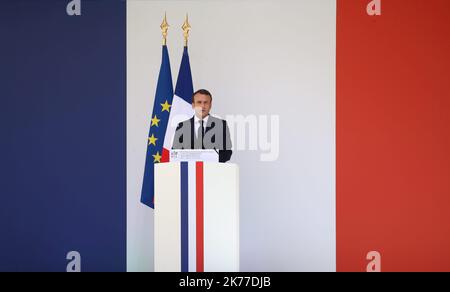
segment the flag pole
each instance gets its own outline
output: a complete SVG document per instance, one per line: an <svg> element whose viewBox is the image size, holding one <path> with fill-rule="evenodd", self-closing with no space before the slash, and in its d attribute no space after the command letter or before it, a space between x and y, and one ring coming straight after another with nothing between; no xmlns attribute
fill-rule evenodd
<svg viewBox="0 0 450 292"><path fill-rule="evenodd" d="M182 25L184 40L184 46L186 47L188 46L188 42L189 32L191 28L191 27L188 21L188 14L186 14L186 16L184 24Z"/></svg>

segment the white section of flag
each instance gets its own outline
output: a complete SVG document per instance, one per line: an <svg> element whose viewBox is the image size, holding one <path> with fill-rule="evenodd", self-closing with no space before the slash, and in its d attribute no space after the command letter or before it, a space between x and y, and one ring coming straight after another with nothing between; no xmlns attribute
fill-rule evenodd
<svg viewBox="0 0 450 292"><path fill-rule="evenodd" d="M181 122L191 118L194 114L194 110L192 109L192 105L176 95L174 95L172 105L170 110L170 114L165 136L164 145L163 147L168 150L172 149L173 140L177 125Z"/></svg>
<svg viewBox="0 0 450 292"><path fill-rule="evenodd" d="M189 248L189 252L188 256L189 260L189 272L196 272L196 163L189 163L188 166L188 220Z"/></svg>

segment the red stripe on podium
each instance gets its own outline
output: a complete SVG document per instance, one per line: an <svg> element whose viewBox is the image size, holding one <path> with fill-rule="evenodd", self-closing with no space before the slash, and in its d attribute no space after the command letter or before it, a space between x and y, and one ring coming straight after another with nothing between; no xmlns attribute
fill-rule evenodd
<svg viewBox="0 0 450 292"><path fill-rule="evenodd" d="M204 272L204 225L203 198L204 194L203 173L203 162L196 162L196 240L197 244L196 249L196 264L197 272Z"/></svg>

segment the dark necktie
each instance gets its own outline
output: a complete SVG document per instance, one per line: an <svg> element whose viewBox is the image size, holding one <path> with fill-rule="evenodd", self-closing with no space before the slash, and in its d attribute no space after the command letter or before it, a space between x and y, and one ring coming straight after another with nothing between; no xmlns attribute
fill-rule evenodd
<svg viewBox="0 0 450 292"><path fill-rule="evenodd" d="M198 139L202 139L201 140L202 149L206 149L204 147L203 141L204 133L204 122L202 119L200 122L200 126L198 130L198 136L197 134Z"/></svg>

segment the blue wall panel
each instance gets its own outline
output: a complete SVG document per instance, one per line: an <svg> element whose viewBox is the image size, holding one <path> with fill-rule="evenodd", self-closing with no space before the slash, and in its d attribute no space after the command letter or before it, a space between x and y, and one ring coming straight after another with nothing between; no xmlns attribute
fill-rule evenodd
<svg viewBox="0 0 450 292"><path fill-rule="evenodd" d="M82 16L67 16L66 11L67 0L38 1L9 0L1 2L0 17L0 184L0 271L65 271L67 263L66 254L73 250L81 253L81 271L125 271L126 267L126 28L126 1L82 1Z"/></svg>

